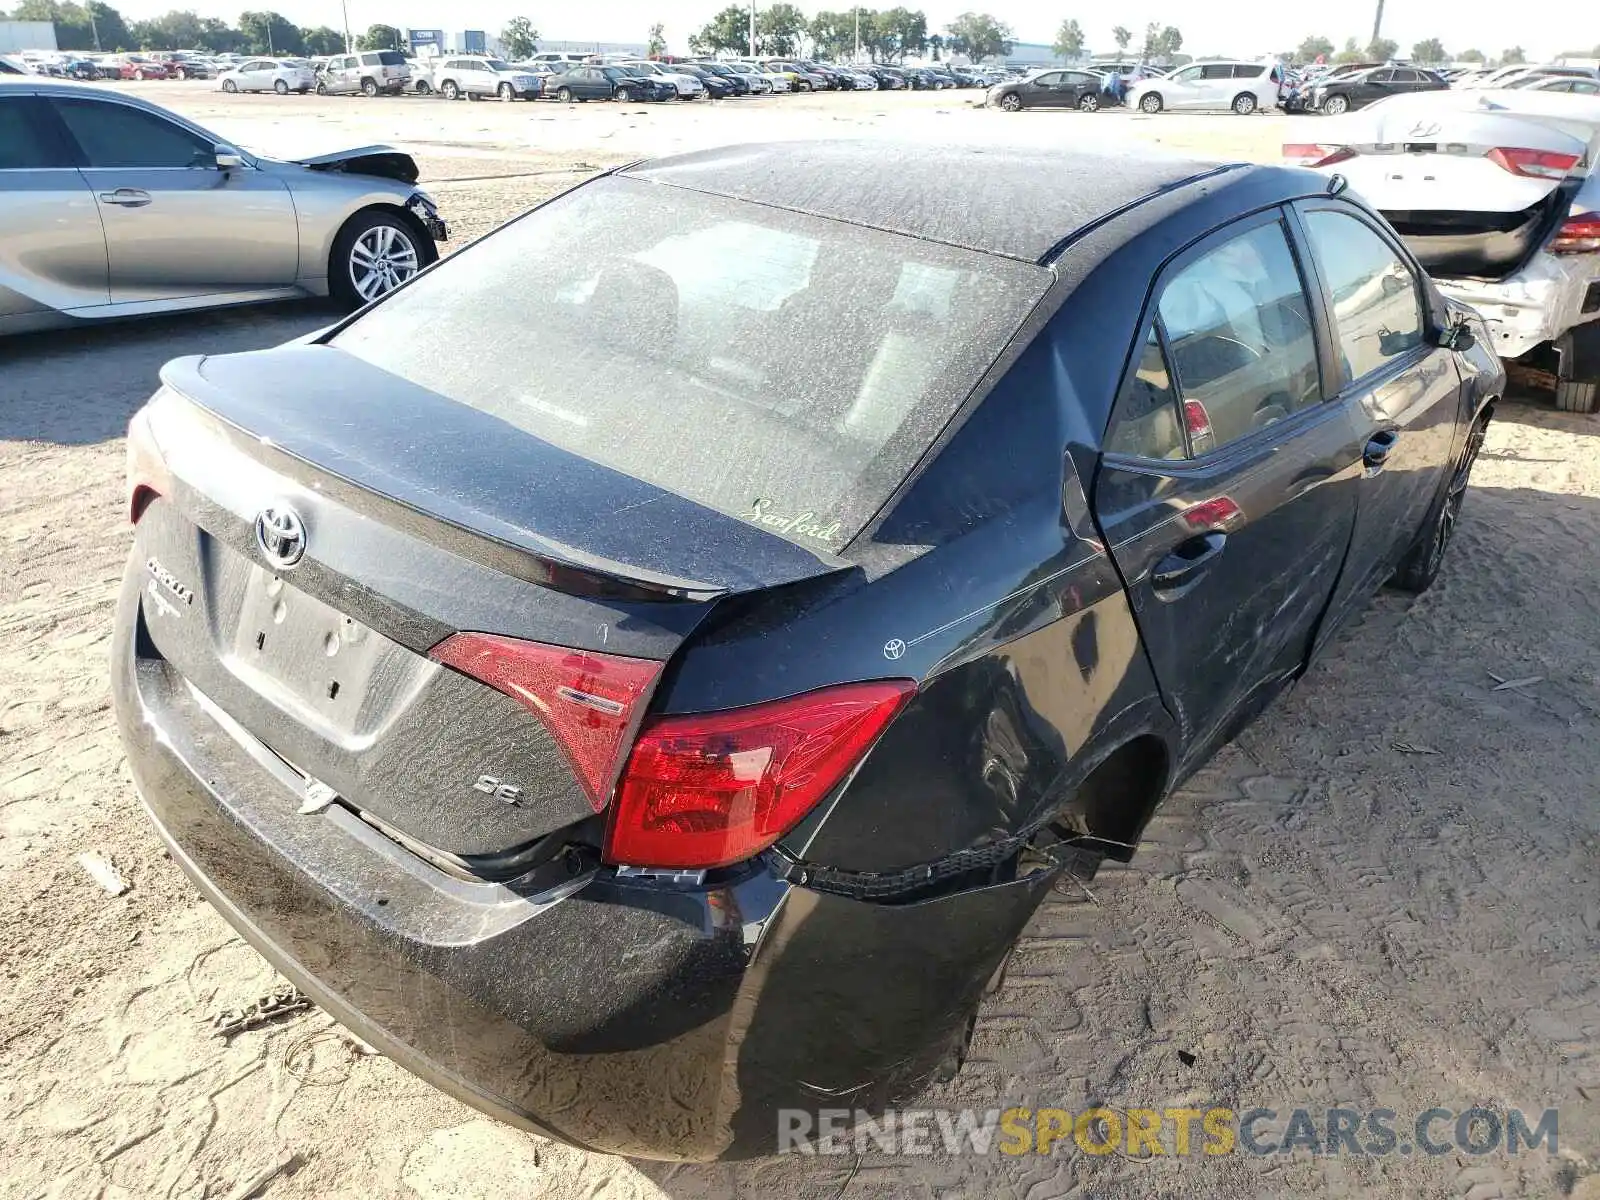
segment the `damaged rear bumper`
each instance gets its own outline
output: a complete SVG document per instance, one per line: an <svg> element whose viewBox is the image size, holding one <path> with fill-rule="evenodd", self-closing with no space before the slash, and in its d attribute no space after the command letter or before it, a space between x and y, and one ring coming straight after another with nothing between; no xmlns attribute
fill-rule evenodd
<svg viewBox="0 0 1600 1200"><path fill-rule="evenodd" d="M591 866L559 867L509 883L465 882L420 859L338 804L307 815L268 751L198 694L141 632L140 571L134 568L123 585L113 656L113 702L135 785L174 858L240 935L337 1020L436 1087L502 1120L595 1150L647 1157L700 1160L772 1153L780 1108L875 1107L913 1097L962 1035L984 988L1052 878L1038 876L913 904L874 903L792 886L761 866L721 886L692 888L617 878Z"/></svg>
<svg viewBox="0 0 1600 1200"><path fill-rule="evenodd" d="M1435 282L1445 295L1472 306L1483 316L1492 334L1494 348L1503 359L1515 359L1559 337L1567 330L1600 317L1600 255L1555 256L1540 251L1514 276L1495 282L1468 279L1436 278Z"/></svg>

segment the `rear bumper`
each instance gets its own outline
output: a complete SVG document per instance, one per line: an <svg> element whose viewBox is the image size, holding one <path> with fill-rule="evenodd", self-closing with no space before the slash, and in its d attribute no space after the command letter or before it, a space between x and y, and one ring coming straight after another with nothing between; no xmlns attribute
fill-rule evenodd
<svg viewBox="0 0 1600 1200"><path fill-rule="evenodd" d="M694 1159L759 1155L775 1149L778 1108L873 1107L913 1096L962 1032L987 980L1036 906L1049 879L1034 878L913 905L886 906L791 888L759 867L731 885L686 890L620 880L604 872L502 884L467 882L445 874L382 835L339 804L310 815L297 814L300 796L266 749L207 704L140 633L142 566L134 562L123 585L113 652L113 702L134 782L173 857L234 929L337 1020L436 1087L502 1120L592 1149L644 1157Z"/></svg>
<svg viewBox="0 0 1600 1200"><path fill-rule="evenodd" d="M1557 256L1540 250L1516 275L1494 282L1441 278L1435 280L1443 294L1472 306L1483 316L1492 334L1495 350L1504 359L1518 358L1569 330L1600 317L1600 290L1591 292L1592 285L1600 284L1600 254Z"/></svg>

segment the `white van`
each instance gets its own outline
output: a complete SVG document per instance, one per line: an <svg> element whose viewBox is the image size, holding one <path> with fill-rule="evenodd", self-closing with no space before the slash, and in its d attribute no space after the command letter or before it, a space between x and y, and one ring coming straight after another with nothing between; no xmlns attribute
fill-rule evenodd
<svg viewBox="0 0 1600 1200"><path fill-rule="evenodd" d="M1209 61L1182 67L1166 75L1140 81L1128 89L1126 104L1147 114L1155 114L1165 110L1182 111L1214 110L1246 115L1263 110L1273 112L1279 103L1279 87L1272 62Z"/></svg>

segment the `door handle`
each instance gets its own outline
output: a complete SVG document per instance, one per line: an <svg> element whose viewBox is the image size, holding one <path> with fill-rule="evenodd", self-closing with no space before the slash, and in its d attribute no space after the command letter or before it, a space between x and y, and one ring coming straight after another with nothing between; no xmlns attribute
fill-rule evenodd
<svg viewBox="0 0 1600 1200"><path fill-rule="evenodd" d="M1363 461L1366 467L1373 473L1382 470L1389 456L1399 441L1400 435L1398 430L1390 429L1374 434L1364 448Z"/></svg>
<svg viewBox="0 0 1600 1200"><path fill-rule="evenodd" d="M1227 535L1219 531L1213 531L1190 538L1182 543L1157 564L1151 575L1152 588L1158 593L1172 593L1181 592L1200 579L1226 548Z"/></svg>
<svg viewBox="0 0 1600 1200"><path fill-rule="evenodd" d="M114 191L100 193L98 198L103 203L124 207L141 207L151 203L153 197L146 191L129 188L120 188Z"/></svg>

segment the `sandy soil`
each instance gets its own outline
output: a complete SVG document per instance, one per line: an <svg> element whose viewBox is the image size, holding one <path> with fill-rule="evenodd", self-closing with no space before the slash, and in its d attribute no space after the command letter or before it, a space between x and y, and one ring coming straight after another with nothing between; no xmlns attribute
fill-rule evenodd
<svg viewBox="0 0 1600 1200"><path fill-rule="evenodd" d="M1103 871L1092 893L1055 896L1029 928L1001 992L984 1009L968 1066L930 1105L1302 1106L1560 1108L1561 1157L1230 1158L1141 1165L1121 1158L775 1160L677 1168L587 1155L497 1126L339 1036L316 1010L225 1041L211 1034L212 1017L268 992L275 976L179 876L137 808L109 717L105 669L112 599L128 540L122 509L122 431L167 357L271 345L327 322L327 309L283 306L0 342L0 967L0 1197L218 1197L293 1152L305 1165L266 1186L267 1197L1137 1196L1264 1197L1308 1192L1355 1197L1600 1196L1600 803L1600 613L1593 548L1600 542L1600 420L1556 415L1537 394L1501 405L1443 579L1419 601L1384 594L1297 689L1164 807L1133 866ZM972 113L961 96L853 96L643 109L217 96L198 84L144 89L242 142L281 153L387 139L417 148L431 188L463 234L480 234L584 171L654 151L751 138L1003 129L1021 140L1139 137L1217 156L1273 156L1291 120ZM75 862L94 849L113 858L132 888L110 899Z"/></svg>

